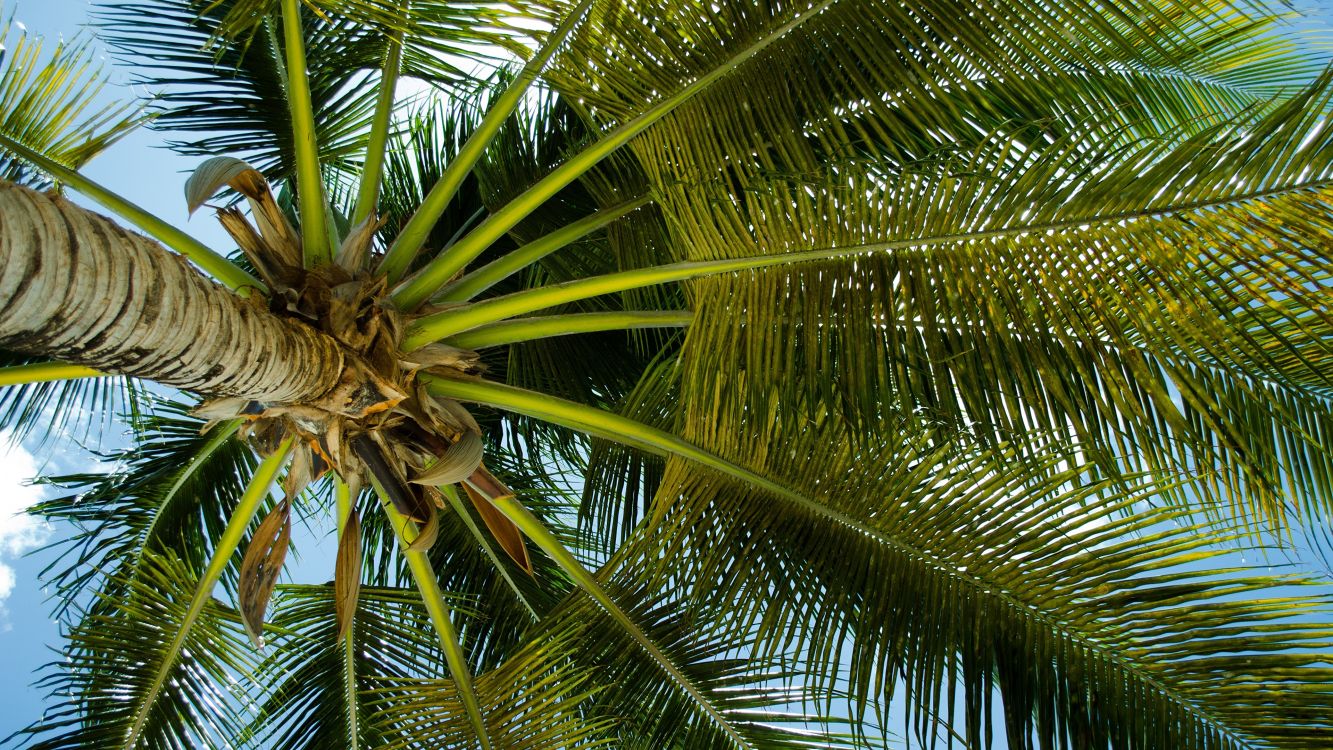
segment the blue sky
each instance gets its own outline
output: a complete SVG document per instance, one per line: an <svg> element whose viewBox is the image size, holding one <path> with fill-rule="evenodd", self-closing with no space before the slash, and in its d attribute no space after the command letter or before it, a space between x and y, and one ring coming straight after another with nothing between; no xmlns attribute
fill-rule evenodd
<svg viewBox="0 0 1333 750"><path fill-rule="evenodd" d="M87 448L68 440L41 445L31 440L7 450L5 436L0 435L0 674L7 675L0 688L0 739L39 716L43 703L41 692L31 686L34 670L57 656L47 645L57 642L60 633L49 618L50 605L37 577L47 557L23 557L54 533L30 517L15 514L42 497L40 488L25 485L22 481L38 473L60 473L89 470L95 463ZM189 221L181 189L187 173L199 159L183 159L162 148L160 134L142 129L116 144L86 169L90 176L155 213L174 222L214 247L230 247L223 233L205 213ZM88 18L89 0L9 0L2 7L31 32L51 40L74 37ZM306 563L295 575L302 580L321 581L329 577L323 549L307 550ZM1298 6L1319 13L1324 20L1333 17L1333 0L1302 4ZM121 97L131 95L126 71L110 70L121 87L109 94ZM1333 35L1314 33L1314 23L1303 32L1306 42L1328 44ZM113 429L103 436L103 447L114 445L118 438Z"/></svg>

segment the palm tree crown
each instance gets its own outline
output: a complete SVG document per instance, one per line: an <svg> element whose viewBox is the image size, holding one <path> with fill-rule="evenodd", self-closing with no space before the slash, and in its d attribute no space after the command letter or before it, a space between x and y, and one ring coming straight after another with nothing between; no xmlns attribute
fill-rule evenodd
<svg viewBox="0 0 1333 750"><path fill-rule="evenodd" d="M516 7L484 0L122 0L100 9L102 38L154 94L146 109L89 109L97 88L84 48L63 46L44 58L25 37L0 75L0 430L62 429L50 405L79 403L125 413L134 438L107 472L45 478L69 493L33 509L69 529L48 572L68 641L42 678L53 708L10 741L29 748L785 748L840 747L1320 748L1333 733L1328 581L1233 564L1235 548L1265 545L1321 558L1333 503L1333 80L1317 56L1283 41L1283 16L1262 2L1102 2L539 0ZM213 210L236 248L220 253L88 178L80 167L120 136L147 121L200 164L182 188L189 210ZM336 518L339 543L327 585L279 584L294 518ZM91 198L137 231L66 202L66 189Z"/></svg>

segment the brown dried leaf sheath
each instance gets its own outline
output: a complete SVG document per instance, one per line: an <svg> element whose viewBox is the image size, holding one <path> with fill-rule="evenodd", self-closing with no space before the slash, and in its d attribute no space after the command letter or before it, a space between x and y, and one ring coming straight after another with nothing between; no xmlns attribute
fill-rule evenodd
<svg viewBox="0 0 1333 750"><path fill-rule="evenodd" d="M533 568L521 533L517 526L492 505L491 500L503 497L513 497L513 493L482 465L462 484L469 498L488 529L496 539L509 557L531 576Z"/></svg>
<svg viewBox="0 0 1333 750"><path fill-rule="evenodd" d="M247 549L241 566L238 589L239 606L246 632L257 647L263 647L262 631L266 610L289 546L291 530L290 517L290 503L284 500L271 511L260 524Z"/></svg>
<svg viewBox="0 0 1333 750"><path fill-rule="evenodd" d="M338 641L347 636L351 629L357 604L361 582L362 550L361 527L357 511L352 508L339 540L334 577L336 619L337 623Z"/></svg>

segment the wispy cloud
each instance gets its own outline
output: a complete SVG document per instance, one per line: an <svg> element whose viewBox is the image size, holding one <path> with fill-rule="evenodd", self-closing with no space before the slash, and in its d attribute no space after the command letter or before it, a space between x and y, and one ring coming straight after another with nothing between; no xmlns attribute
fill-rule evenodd
<svg viewBox="0 0 1333 750"><path fill-rule="evenodd" d="M8 615L4 604L17 585L37 585L36 581L18 583L12 563L14 559L44 543L52 531L45 522L23 512L42 498L42 489L26 483L39 472L36 458L21 446L12 442L8 434L0 432L0 627L8 628Z"/></svg>

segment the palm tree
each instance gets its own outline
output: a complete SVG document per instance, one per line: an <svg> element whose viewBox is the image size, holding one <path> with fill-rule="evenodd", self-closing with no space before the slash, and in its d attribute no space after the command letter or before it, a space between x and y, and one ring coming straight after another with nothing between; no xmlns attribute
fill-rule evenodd
<svg viewBox="0 0 1333 750"><path fill-rule="evenodd" d="M34 510L71 530L49 572L69 639L43 679L53 707L14 739L31 748L335 747L738 748L925 746L1008 747L1319 748L1333 730L1326 581L1235 564L1233 549L1312 536L1319 557L1333 504L1332 82L1310 53L1283 43L1279 16L1263 4L1216 2L633 2L442 3L437 0L129 0L103 8L102 34L156 93L148 115L201 164L183 188L191 210L211 204L238 251L226 257L87 178L79 167L142 118L125 110L92 111L86 52L62 46L49 60L18 44L0 82L0 356L0 427L38 430L73 403L124 412L134 438L106 472L46 479L70 493ZM328 585L278 585L295 515L337 519L339 546ZM143 235L63 200L66 188L89 196Z"/></svg>

